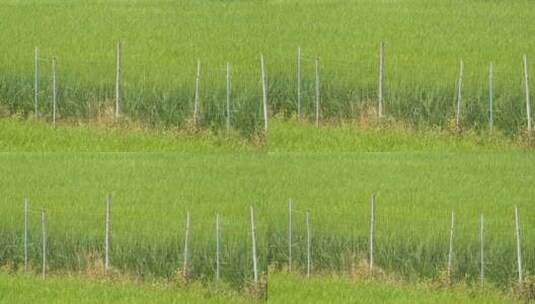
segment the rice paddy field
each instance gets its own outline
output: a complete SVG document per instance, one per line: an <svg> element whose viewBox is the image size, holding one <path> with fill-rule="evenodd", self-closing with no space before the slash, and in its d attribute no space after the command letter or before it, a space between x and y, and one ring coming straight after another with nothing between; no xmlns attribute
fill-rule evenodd
<svg viewBox="0 0 535 304"><path fill-rule="evenodd" d="M312 126L281 122L275 123L266 146L241 143L239 137L220 143L214 134L192 139L181 133L157 134L153 131L114 129L106 136L101 136L98 127L51 127L46 124L9 119L1 121L4 132L0 135L2 180L1 201L3 219L0 223L0 261L20 270L23 259L24 198L30 199L30 265L38 273L42 264L40 210L48 212L48 267L50 272L79 271L98 266L103 257L106 195L113 194L113 224L111 262L114 269L143 279L161 278L174 280L183 264L186 211L191 212L190 271L193 279L205 282L213 281L215 274L215 213L222 217L221 277L224 281L239 289L253 279L249 207L255 207L258 262L262 277L267 277L269 269L286 269L288 262L288 199L293 199L292 247L294 271L304 274L307 266L305 212L311 212L311 274L332 273L351 274L356 266L368 262L371 193L378 193L376 223L375 264L379 272L393 273L405 280L440 279L447 266L451 210L456 214L453 248L453 281L478 283L480 273L480 214L485 216L485 279L502 288L513 286L517 280L514 206L520 209L523 265L525 273L533 272L533 207L533 154L504 137L478 142L474 138L434 133L411 133L392 130L362 129L350 126L319 130ZM147 152L128 142L147 142L142 146L177 152ZM307 138L316 144L292 146L290 138ZM327 130L332 136L329 142L320 142ZM86 145L98 139L98 145Z"/></svg>
<svg viewBox="0 0 535 304"><path fill-rule="evenodd" d="M531 78L525 79L534 57L535 7L529 0L500 1L420 0L374 1L369 0L261 1L154 1L139 0L83 1L34 1L0 0L0 265L0 302L31 302L32 297L62 301L51 289L66 288L64 302L128 300L154 296L154 302L184 301L251 302L247 294L264 294L273 302L350 302L355 301L409 303L510 302L509 291L518 287L520 263L525 286L531 284L535 271L534 176L535 162L531 138L527 132ZM84 278L103 275L107 197L111 197L110 269L104 281ZM379 91L379 46L384 42L384 118L377 111ZM29 200L28 274L24 274L24 201ZM47 214L46 282L35 278L43 269L42 215ZM220 217L220 280L216 280L216 217ZM256 251L261 291L253 283L253 247ZM269 128L264 130L263 83L266 87ZM213 294L215 281L223 287L223 294ZM374 220L372 224L371 195L376 197ZM266 77L262 80L260 58L264 58ZM119 118L113 117L119 92ZM91 285L90 290L79 290L84 281ZM12 292L38 286L30 293ZM518 234L515 225L515 208L518 212ZM491 108L495 127L490 131ZM373 273L369 270L373 246ZM484 270L484 288L478 288ZM256 227L251 228L251 209Z"/></svg>
<svg viewBox="0 0 535 304"><path fill-rule="evenodd" d="M385 42L385 114L390 119L403 121L415 126L450 127L455 118L457 82L461 59L464 63L461 115L462 129L487 130L489 122L489 63L494 64L494 126L513 137L522 133L527 124L522 56L527 54L528 62L535 55L533 42L535 9L529 0L499 1L476 1L444 0L432 2L421 0L377 1L364 0L350 1L328 0L306 1L114 1L26 1L4 0L0 2L0 32L3 42L0 47L0 102L4 112L35 116L35 48L39 48L37 114L47 120L52 118L51 59L57 58L58 91L57 118L89 119L109 114L115 94L116 43L123 41L122 77L121 88L123 117L161 126L186 126L192 119L197 61L201 61L200 100L200 126L217 130L226 124L226 63L231 65L231 82L230 117L232 127L247 136L263 129L262 112L260 54L264 56L266 63L270 115L297 116L297 48L301 48L301 115L313 119L315 112L315 58L320 57L320 114L322 121L361 119L372 114L377 103L380 41Z"/></svg>

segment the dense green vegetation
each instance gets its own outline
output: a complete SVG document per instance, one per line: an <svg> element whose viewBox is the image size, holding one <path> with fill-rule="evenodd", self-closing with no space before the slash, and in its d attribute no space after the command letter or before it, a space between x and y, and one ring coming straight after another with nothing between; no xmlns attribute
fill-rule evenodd
<svg viewBox="0 0 535 304"><path fill-rule="evenodd" d="M90 271L103 265L105 195L113 194L111 272L149 282L178 283L183 262L186 212L191 212L190 273L196 284L205 284L175 298L174 286L137 288L119 281L107 287L96 281L87 292L78 289L84 283L76 278L37 282L31 275L8 277L0 273L0 302L56 299L63 289L66 302L122 299L142 302L158 293L158 301L202 302L215 275L215 217L222 215L222 281L236 290L247 289L252 278L250 207L255 207L261 281L274 269L272 301L284 302L289 289L299 302L328 301L329 297L372 301L439 302L501 302L502 297L495 293L424 291L425 287L407 287L329 277L334 273L355 275L355 267L368 264L371 194L378 193L375 254L376 275L415 282L424 279L443 280L447 259L451 211L455 212L452 280L469 284L479 282L479 216L485 216L485 280L503 289L512 286L517 278L513 207L519 207L525 273L535 273L535 209L532 205L535 163L525 131L527 120L523 78L522 54L534 59L535 7L529 0L502 1L420 0L379 1L369 0L194 1L186 0L36 1L0 0L0 215L0 267L19 271L23 264L23 201L30 199L30 270L37 273L41 266L40 210L48 212L49 234L48 262L51 275ZM288 199L293 199L293 272L304 273L307 264L305 214L311 212L311 254L312 278L303 289L300 276L279 274L288 264ZM385 118L377 121L379 42L386 46ZM123 42L121 119L113 120L117 42ZM269 131L263 134L263 119L260 55L266 60L269 107ZM58 125L52 128L52 57L58 60ZM197 60L201 60L199 127L192 121ZM464 63L460 130L455 127L455 103L461 59ZM489 132L489 65L494 63L494 131ZM297 120L298 46L302 51L302 121ZM226 130L226 63L231 65L230 130ZM320 90L320 129L314 125L316 89ZM34 104L35 62L40 70L38 104ZM320 86L315 88L315 62L319 56ZM36 283L41 288L23 295L18 291ZM212 301L247 301L233 295ZM34 48L40 53L34 63Z"/></svg>
<svg viewBox="0 0 535 304"><path fill-rule="evenodd" d="M160 135L141 130L116 130L100 139L98 145L89 144L99 137L99 129L64 127L54 129L45 125L9 120L1 123L11 134L0 138L3 151L20 151L0 154L1 185L0 208L4 216L0 224L0 262L22 264L23 199L27 196L31 202L31 263L36 270L41 262L39 212L44 207L49 213L50 271L86 269L103 251L105 196L110 192L114 195L112 265L120 271L144 277L174 277L182 265L185 213L188 209L192 215L192 277L208 281L214 277L215 257L214 225L216 212L223 216L223 279L239 287L252 278L249 210L252 204L257 210L260 269L265 273L267 266L285 267L287 259L287 198L294 199L294 263L297 270L303 270L306 261L304 211L310 210L312 215L312 255L313 273L335 271L346 272L355 264L367 260L369 221L369 200L371 193L378 192L376 265L388 272L394 272L405 278L438 277L446 265L450 211L455 209L454 280L476 281L479 273L479 217L482 212L486 220L486 273L488 281L507 287L516 279L513 206L518 205L521 211L522 245L526 272L534 270L532 206L534 161L532 153L513 146L504 139L478 142L474 139L431 133L421 135L384 130L331 129L332 139L321 141L324 130L290 124L280 124L265 147L227 143L220 146L221 151L236 151L232 153L202 153L221 139L211 136L195 138L179 133ZM292 145L291 137L304 142L310 137L316 144ZM187 151L183 153L164 152L149 153L152 147L164 147L163 151ZM132 144L137 140L147 142L147 146Z"/></svg>
<svg viewBox="0 0 535 304"><path fill-rule="evenodd" d="M269 101L272 114L295 116L296 104L297 47L303 47L303 107L305 115L312 118L314 111L314 58L321 57L321 116L326 119L360 119L374 115L369 108L376 106L379 41L386 41L386 115L416 125L450 127L454 114L455 87L461 57L465 64L462 118L465 128L486 129L488 124L488 64L495 62L495 125L509 134L517 134L527 125L522 83L522 54L535 58L533 41L535 9L529 0L501 1L477 1L443 0L431 3L423 0L381 1L362 0L352 1L325 0L319 1L180 1L21 1L5 0L0 2L0 35L4 38L0 48L0 103L7 113L20 112L26 114L33 112L34 48L40 47L41 88L39 109L46 118L51 117L51 57L57 56L60 89L59 116L83 119L110 115L114 93L115 67L115 47L118 40L124 41L124 112L127 118L146 121L156 125L185 126L192 115L196 62L201 59L201 123L207 128L217 129L224 125L225 87L225 63L231 62L233 83L232 125L248 135L261 127L260 53L266 57L269 83Z"/></svg>

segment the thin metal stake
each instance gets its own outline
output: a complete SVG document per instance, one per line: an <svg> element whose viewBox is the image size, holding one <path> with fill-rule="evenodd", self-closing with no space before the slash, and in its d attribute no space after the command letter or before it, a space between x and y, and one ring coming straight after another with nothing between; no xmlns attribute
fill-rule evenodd
<svg viewBox="0 0 535 304"><path fill-rule="evenodd" d="M307 211L306 214L307 237L307 278L309 278L311 273L312 264L311 257L311 234L312 234L311 230L310 215L310 211Z"/></svg>
<svg viewBox="0 0 535 304"><path fill-rule="evenodd" d="M290 273L292 270L292 200L290 197L288 204L288 269Z"/></svg>
<svg viewBox="0 0 535 304"><path fill-rule="evenodd" d="M380 42L379 61L379 75L378 96L378 117L381 118L383 117L384 105L384 92L385 70L385 61L384 46L384 42Z"/></svg>
<svg viewBox="0 0 535 304"><path fill-rule="evenodd" d="M250 207L251 227L252 251L253 267L254 283L257 284L258 282L258 272L257 263L256 242L256 230L255 219L254 210L252 206Z"/></svg>
<svg viewBox="0 0 535 304"><path fill-rule="evenodd" d="M452 211L451 216L450 236L449 241L448 263L447 268L447 272L448 278L451 282L452 267L453 255L453 248L454 230L455 218L454 211Z"/></svg>
<svg viewBox="0 0 535 304"><path fill-rule="evenodd" d="M111 216L112 198L111 194L108 194L107 198L106 207L106 212L105 233L105 268L105 272L108 272L110 267L110 259L111 241L111 237L112 221Z"/></svg>
<svg viewBox="0 0 535 304"><path fill-rule="evenodd" d="M227 63L226 76L226 128L228 133L230 131L231 123L231 114L230 107L232 90L231 83L231 68L230 63Z"/></svg>
<svg viewBox="0 0 535 304"><path fill-rule="evenodd" d="M46 280L47 264L47 215L45 210L43 209L41 214L42 234L42 278Z"/></svg>
<svg viewBox="0 0 535 304"><path fill-rule="evenodd" d="M186 215L186 226L184 243L183 264L183 274L185 279L187 280L188 279L189 271L188 273L189 267L189 246L190 226L190 212L188 211Z"/></svg>
<svg viewBox="0 0 535 304"><path fill-rule="evenodd" d="M370 238L369 251L369 269L370 273L373 273L374 259L374 248L375 226L375 217L376 199L376 195L377 194L373 193L371 198L371 202L370 227L370 235L369 240Z"/></svg>
<svg viewBox="0 0 535 304"><path fill-rule="evenodd" d="M219 281L220 279L220 218L219 214L216 214L216 281Z"/></svg>
<svg viewBox="0 0 535 304"><path fill-rule="evenodd" d="M301 119L301 103L302 87L301 89L302 81L301 61L301 49L299 46L298 50L297 63L297 113L298 119Z"/></svg>
<svg viewBox="0 0 535 304"><path fill-rule="evenodd" d="M197 68L195 86L194 108L193 119L194 125L196 126L198 125L200 104L200 87L201 67L201 63L199 59L197 63Z"/></svg>
<svg viewBox="0 0 535 304"><path fill-rule="evenodd" d="M527 119L527 130L530 135L532 130L531 107L530 100L529 79L529 69L528 60L526 55L523 56L524 66L524 74L525 92Z"/></svg>
<svg viewBox="0 0 535 304"><path fill-rule="evenodd" d="M39 53L39 49L35 47L34 61L34 65L35 73L34 78L35 76L34 83L34 112L36 117L39 117L39 108L38 103L39 105L40 78L40 72Z"/></svg>
<svg viewBox="0 0 535 304"><path fill-rule="evenodd" d="M52 60L52 75L53 95L53 127L57 126L56 125L56 120L57 102L57 98L58 94L57 89L57 76L56 63L56 59L55 56Z"/></svg>
<svg viewBox="0 0 535 304"><path fill-rule="evenodd" d="M521 246L520 225L520 221L518 208L515 205L515 225L517 252L517 256L518 276L518 282L522 284L523 278L522 261Z"/></svg>
<svg viewBox="0 0 535 304"><path fill-rule="evenodd" d="M27 272L28 270L28 258L29 228L29 200L26 198L24 202L24 271Z"/></svg>
<svg viewBox="0 0 535 304"><path fill-rule="evenodd" d="M316 97L316 127L319 127L320 111L320 61L319 57L317 58L316 59L315 65L316 83L315 89Z"/></svg>
<svg viewBox="0 0 535 304"><path fill-rule="evenodd" d="M490 131L493 131L494 123L494 76L494 72L493 63L490 63L489 68L489 127Z"/></svg>
<svg viewBox="0 0 535 304"><path fill-rule="evenodd" d="M264 57L262 54L260 58L261 60L261 65L262 87L263 104L264 126L264 130L267 134L268 126L268 88L267 77L267 73L265 65Z"/></svg>
<svg viewBox="0 0 535 304"><path fill-rule="evenodd" d="M481 214L480 219L480 279L482 286L484 282L485 271L484 252L484 218L483 214Z"/></svg>
<svg viewBox="0 0 535 304"><path fill-rule="evenodd" d="M456 126L457 130L460 130L461 124L461 111L462 97L463 79L464 67L463 60L461 60L460 63L460 69L458 82L457 89L457 96L456 117Z"/></svg>
<svg viewBox="0 0 535 304"><path fill-rule="evenodd" d="M121 104L122 94L121 90L122 84L122 42L118 42L117 44L116 57L116 71L115 94L115 120L117 121L119 118L121 110Z"/></svg>

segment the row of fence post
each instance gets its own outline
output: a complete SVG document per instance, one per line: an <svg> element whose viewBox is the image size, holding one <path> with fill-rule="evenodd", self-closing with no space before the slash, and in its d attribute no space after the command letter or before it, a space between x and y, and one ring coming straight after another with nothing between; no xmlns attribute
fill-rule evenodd
<svg viewBox="0 0 535 304"><path fill-rule="evenodd" d="M376 227L376 193L371 195L370 210L370 224L368 265L370 274L373 274L374 270L375 243ZM515 206L515 225L516 253L518 280L520 284L523 280L522 256L521 249L520 221L518 208ZM455 223L455 212L451 211L451 222L449 232L449 244L447 258L447 279L451 282L453 274L454 237ZM306 276L311 277L312 262L311 249L312 244L311 237L312 233L311 230L310 211L306 210ZM481 213L479 227L480 253L479 269L480 267L480 281L483 285L485 278L485 266L484 217ZM293 222L293 212L294 208L292 199L289 199L288 206L288 269L291 273L293 260L292 254L293 242L292 238Z"/></svg>
<svg viewBox="0 0 535 304"><path fill-rule="evenodd" d="M106 204L104 259L104 271L108 272L112 266L110 256L112 245L112 197L108 194ZM370 208L369 260L369 271L372 275L374 271L375 242L376 234L376 193L371 195ZM252 269L254 282L258 284L259 278L257 248L256 222L254 209L251 205L250 210ZM190 260L191 220L189 210L186 214L186 222L184 235L183 264L182 269L184 278L187 280L189 276ZM42 277L46 279L47 269L48 218L46 210L42 209L41 213L42 247ZM312 230L311 213L307 209L306 214L306 277L310 277L312 273ZM515 206L515 230L518 282L523 282L523 272L521 246L520 223L519 209ZM30 210L29 199L24 199L24 233L23 237L24 253L24 270L29 272L29 214ZM293 272L293 218L294 208L292 199L289 199L288 206L288 270ZM455 219L455 214L452 210L451 217L451 223L449 231L449 244L447 258L447 277L451 281L453 272L453 266ZM220 215L216 214L215 234L216 244L215 262L216 266L215 273L216 282L220 280L221 252L221 224ZM481 213L479 234L480 244L480 279L483 284L485 277L484 217Z"/></svg>
<svg viewBox="0 0 535 304"><path fill-rule="evenodd" d="M122 90L122 77L123 51L122 42L118 42L116 53L116 68L115 91L115 96L114 119L118 120L121 112ZM40 55L39 48L35 48L34 53L34 114L36 117L40 117L39 105L41 68L40 70ZM52 103L53 109L52 116L53 126L56 127L57 106L58 102L59 86L57 72L57 61L56 57L52 57Z"/></svg>
<svg viewBox="0 0 535 304"><path fill-rule="evenodd" d="M112 197L111 194L107 196L106 205L105 228L104 251L104 269L105 273L109 272L111 268L112 229ZM254 208L251 205L250 210L251 240L252 265L253 279L254 283L259 283L259 275L257 249L256 220ZM48 256L48 219L46 209L41 209L41 230L42 276L45 280L48 268L47 254ZM190 275L190 252L191 230L191 218L189 210L186 214L186 221L184 237L182 275L187 280ZM28 199L24 199L24 228L23 235L24 257L24 272L29 271L29 233L30 225L29 221L30 203ZM220 281L221 273L221 232L220 228L221 222L220 215L216 213L216 221L215 232L216 246L215 261L216 265L215 276L216 281Z"/></svg>
<svg viewBox="0 0 535 304"><path fill-rule="evenodd" d="M114 119L118 121L122 109L123 81L122 77L123 63L123 48L122 43L118 41L116 56L115 103ZM384 115L385 107L384 103L385 95L386 69L385 45L382 41L379 48L379 67L377 101L377 116L381 119ZM268 73L264 57L260 54L261 81L262 87L262 106L264 126L264 132L268 131L269 109L269 92ZM455 121L457 130L461 128L462 116L463 88L464 64L461 59L459 67L459 77L456 82L456 92ZM529 82L529 69L527 56L523 55L523 60L527 126L527 130L530 134L532 130L532 123ZM197 126L199 122L200 112L201 61L198 59L195 80L195 87L193 117L193 123ZM320 82L320 60L318 56L315 61L315 123L318 128L321 112L320 101L321 97ZM299 46L297 54L297 116L300 120L302 116L302 50ZM35 48L34 110L36 116L39 116L40 72L40 57L39 49ZM494 126L494 71L493 64L489 63L489 128L492 132ZM231 74L230 63L226 64L226 127L228 131L231 126ZM58 87L56 67L56 57L52 61L53 89L53 123L55 127L59 87Z"/></svg>

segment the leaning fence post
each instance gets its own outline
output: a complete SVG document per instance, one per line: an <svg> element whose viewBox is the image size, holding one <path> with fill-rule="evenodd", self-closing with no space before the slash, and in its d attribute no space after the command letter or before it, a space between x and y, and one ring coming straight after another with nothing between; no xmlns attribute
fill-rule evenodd
<svg viewBox="0 0 535 304"><path fill-rule="evenodd" d="M253 269L254 281L255 284L259 283L258 282L258 272L257 263L256 242L256 230L255 219L254 210L252 206L250 208L251 232L252 248Z"/></svg>
<svg viewBox="0 0 535 304"><path fill-rule="evenodd" d="M461 124L461 114L462 94L464 66L463 61L461 58L460 65L460 69L458 82L457 87L457 95L456 116L456 126L457 130L460 130Z"/></svg>
<svg viewBox="0 0 535 304"><path fill-rule="evenodd" d="M42 278L46 280L47 262L47 215L45 210L43 208L41 215L42 235Z"/></svg>
<svg viewBox="0 0 535 304"><path fill-rule="evenodd" d="M531 112L530 96L529 85L529 71L528 60L526 55L523 56L524 66L524 73L525 93L527 117L527 128L528 134L531 134L532 129Z"/></svg>
<svg viewBox="0 0 535 304"><path fill-rule="evenodd" d="M494 104L493 106L494 100L494 75L493 63L490 63L489 68L489 127L490 131L493 131L494 123Z"/></svg>
<svg viewBox="0 0 535 304"><path fill-rule="evenodd" d="M24 202L24 271L27 272L28 270L28 256L29 226L29 200L26 198Z"/></svg>
<svg viewBox="0 0 535 304"><path fill-rule="evenodd" d="M53 95L53 111L52 115L53 123L53 127L57 126L56 125L56 119L57 99L57 94L58 96L57 89L57 78L56 63L56 59L54 56L52 59L52 83L53 89L52 87Z"/></svg>
<svg viewBox="0 0 535 304"><path fill-rule="evenodd" d="M196 127L198 123L199 110L200 106L200 87L201 67L201 63L199 59L197 62L197 68L195 84L194 108L193 118L193 122Z"/></svg>
<svg viewBox="0 0 535 304"><path fill-rule="evenodd" d="M307 237L307 278L309 278L310 277L312 264L311 257L311 228L310 217L310 213L309 209L306 213L306 217Z"/></svg>
<svg viewBox="0 0 535 304"><path fill-rule="evenodd" d="M369 269L371 275L373 273L374 257L374 248L375 226L375 221L376 195L377 194L373 193L371 198L371 202L370 227L369 248Z"/></svg>
<svg viewBox="0 0 535 304"><path fill-rule="evenodd" d="M381 118L383 117L384 99L384 92L385 70L385 61L384 42L380 42L379 59L379 75L378 96L378 117Z"/></svg>
<svg viewBox="0 0 535 304"><path fill-rule="evenodd" d="M219 281L220 279L220 215L218 214L216 214L216 281Z"/></svg>
<svg viewBox="0 0 535 304"><path fill-rule="evenodd" d="M231 95L231 89L232 91L231 82L231 68L230 63L227 63L226 74L226 128L228 133L230 131L231 121L231 113L230 109Z"/></svg>
<svg viewBox="0 0 535 304"><path fill-rule="evenodd" d="M522 264L521 245L520 226L520 222L518 209L515 205L515 226L517 256L518 276L518 283L522 283L523 279Z"/></svg>
<svg viewBox="0 0 535 304"><path fill-rule="evenodd" d="M264 131L267 132L268 128L268 88L267 77L267 73L265 65L264 57L262 54L260 58L261 60L261 65L262 89L263 105L264 127Z"/></svg>
<svg viewBox="0 0 535 304"><path fill-rule="evenodd" d="M105 232L105 263L104 268L105 272L108 272L110 267L110 259L111 239L111 232L112 226L111 228L112 223L111 214L112 201L112 197L109 193L107 197L106 207L106 211Z"/></svg>
<svg viewBox="0 0 535 304"><path fill-rule="evenodd" d="M34 108L35 116L39 118L38 106L39 100L39 96L40 84L39 86L40 77L39 50L36 46L34 56L34 68L35 72L34 79Z"/></svg>
<svg viewBox="0 0 535 304"><path fill-rule="evenodd" d="M320 109L320 60L318 56L316 59L315 66L316 82L315 80L316 106L316 127L319 127Z"/></svg>
<svg viewBox="0 0 535 304"><path fill-rule="evenodd" d="M288 204L288 269L290 273L292 270L292 200L290 197Z"/></svg>
<svg viewBox="0 0 535 304"><path fill-rule="evenodd" d="M190 227L190 212L188 211L186 215L186 219L185 236L184 243L183 264L183 276L187 281L189 275L188 271L189 265L189 247Z"/></svg>
<svg viewBox="0 0 535 304"><path fill-rule="evenodd" d="M452 278L451 279L452 270L453 250L454 227L455 221L455 216L454 211L452 211L451 216L451 222L450 231L449 244L448 259L447 270L447 274L449 282L451 282Z"/></svg>
<svg viewBox="0 0 535 304"><path fill-rule="evenodd" d="M301 119L301 101L302 87L301 89L302 81L301 60L301 47L298 47L297 64L297 115L298 119Z"/></svg>
<svg viewBox="0 0 535 304"><path fill-rule="evenodd" d="M484 263L484 218L483 214L481 214L480 219L480 279L482 286L484 282L485 261Z"/></svg>

